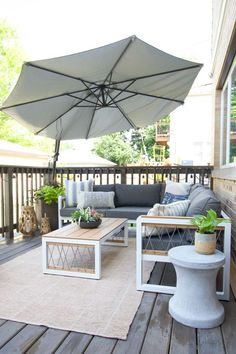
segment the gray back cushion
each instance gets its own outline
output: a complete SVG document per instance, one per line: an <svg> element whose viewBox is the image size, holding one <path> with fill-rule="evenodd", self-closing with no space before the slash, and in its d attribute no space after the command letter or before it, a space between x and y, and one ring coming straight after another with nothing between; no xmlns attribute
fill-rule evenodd
<svg viewBox="0 0 236 354"><path fill-rule="evenodd" d="M115 185L113 184L108 184L106 185L93 185L93 191L94 191L98 192L96 191L109 192L114 191L115 193Z"/></svg>
<svg viewBox="0 0 236 354"><path fill-rule="evenodd" d="M197 196L201 193L206 191L206 187L205 189L204 186L200 184L195 184L197 185L193 185L190 190L190 195L189 193L188 199L191 201Z"/></svg>
<svg viewBox="0 0 236 354"><path fill-rule="evenodd" d="M186 216L202 215L206 215L206 212L210 209L211 209L215 210L219 217L220 215L221 208L221 204L220 202L216 197L213 191L211 190L203 189L199 188L199 193L195 193L198 191L198 188L193 191L194 195L195 194L194 198L192 198L191 203L187 211Z"/></svg>
<svg viewBox="0 0 236 354"><path fill-rule="evenodd" d="M165 188L165 184L161 183L158 183L150 185L137 185L115 184L115 207L130 206L148 206L152 207L155 203L159 203L161 199L161 194L163 194L163 189Z"/></svg>

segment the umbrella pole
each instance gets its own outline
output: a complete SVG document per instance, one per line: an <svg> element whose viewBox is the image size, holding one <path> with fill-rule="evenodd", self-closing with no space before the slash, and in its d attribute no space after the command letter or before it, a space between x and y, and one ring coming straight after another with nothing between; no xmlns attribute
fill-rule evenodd
<svg viewBox="0 0 236 354"><path fill-rule="evenodd" d="M53 159L52 174L52 181L55 182L56 182L56 163L58 159L60 146L61 139L59 138L60 139L56 139L55 143L55 147Z"/></svg>

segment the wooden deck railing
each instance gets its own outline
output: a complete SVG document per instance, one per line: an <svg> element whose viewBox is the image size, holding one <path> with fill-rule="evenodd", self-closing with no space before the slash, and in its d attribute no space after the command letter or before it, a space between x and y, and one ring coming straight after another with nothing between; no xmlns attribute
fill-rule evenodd
<svg viewBox="0 0 236 354"><path fill-rule="evenodd" d="M89 178L93 178L96 184L109 184L113 183L136 184L151 184L168 179L185 182L198 183L211 187L211 176L212 166L130 166L128 167L82 167L84 168L75 167L57 168L57 181L63 185L66 179L77 180L85 180ZM22 205L32 205L34 202L34 191L49 181L52 174L52 168L29 167L9 166L0 166L0 199L1 203L0 216L0 234L8 239L12 239L17 232L18 222Z"/></svg>

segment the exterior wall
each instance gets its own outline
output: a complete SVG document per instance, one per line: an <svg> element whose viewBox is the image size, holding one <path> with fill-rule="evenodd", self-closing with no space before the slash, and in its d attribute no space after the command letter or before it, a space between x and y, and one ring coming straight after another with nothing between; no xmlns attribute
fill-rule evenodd
<svg viewBox="0 0 236 354"><path fill-rule="evenodd" d="M222 202L222 209L232 218L232 256L236 262L236 167L222 168L220 166L221 127L220 124L221 102L221 91L235 55L236 25L236 0L213 0L213 27L212 60L212 68L213 90L214 95L213 99L214 125L215 129L214 140L214 164L215 168L213 172L213 189Z"/></svg>
<svg viewBox="0 0 236 354"><path fill-rule="evenodd" d="M211 150L213 146L211 144L213 132L212 125L212 95L210 90L209 92L209 86L207 86L207 91L195 92L191 92L185 101L185 104L171 113L170 134L170 160L172 164L184 164L186 163L196 165L202 165L213 164L213 162Z"/></svg>
<svg viewBox="0 0 236 354"><path fill-rule="evenodd" d="M214 190L217 196L221 201L223 210L229 215L230 215L232 222L232 240L231 238L232 246L232 255L235 261L236 259L236 185L235 181L227 180L216 178L214 178Z"/></svg>

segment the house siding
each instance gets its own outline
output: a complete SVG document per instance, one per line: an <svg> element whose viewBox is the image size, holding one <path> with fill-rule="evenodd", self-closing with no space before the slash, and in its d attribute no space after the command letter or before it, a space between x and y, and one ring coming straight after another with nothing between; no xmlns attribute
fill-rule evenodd
<svg viewBox="0 0 236 354"><path fill-rule="evenodd" d="M222 207L222 210L231 218L232 222L232 236L231 240L232 244L232 256L235 262L236 258L236 185L235 181L228 180L216 178L214 178L214 189L216 196L220 199Z"/></svg>
<svg viewBox="0 0 236 354"><path fill-rule="evenodd" d="M215 132L214 137L214 166L215 168L213 172L213 188L216 194L222 203L222 208L229 216L232 220L232 256L235 263L236 261L236 167L222 168L220 166L221 131L220 121L221 115L221 91L234 57L235 53L236 14L236 0L213 0L213 14L212 55L212 69L213 91L213 103L214 125Z"/></svg>

